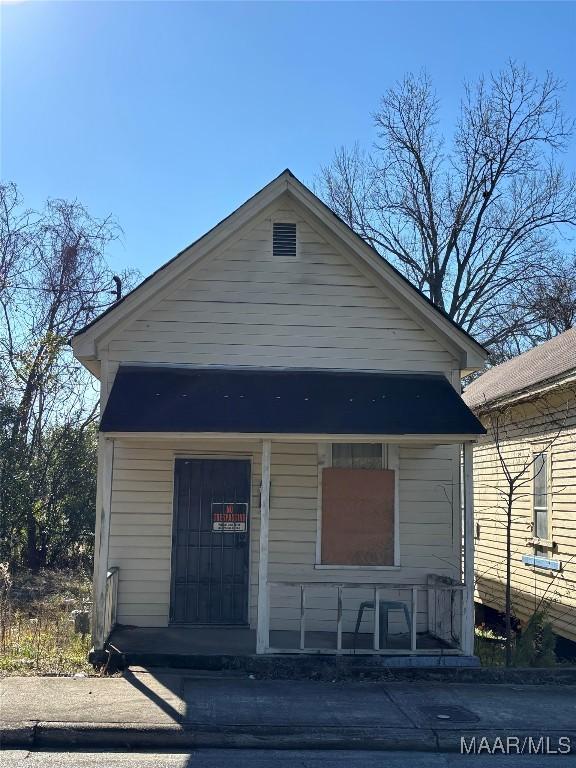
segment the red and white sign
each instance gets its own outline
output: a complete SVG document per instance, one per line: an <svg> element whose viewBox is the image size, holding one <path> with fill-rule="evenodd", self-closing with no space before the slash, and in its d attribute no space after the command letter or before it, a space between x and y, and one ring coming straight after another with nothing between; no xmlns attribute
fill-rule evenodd
<svg viewBox="0 0 576 768"><path fill-rule="evenodd" d="M212 503L212 528L213 532L247 532L248 503L226 502L220 503Z"/></svg>

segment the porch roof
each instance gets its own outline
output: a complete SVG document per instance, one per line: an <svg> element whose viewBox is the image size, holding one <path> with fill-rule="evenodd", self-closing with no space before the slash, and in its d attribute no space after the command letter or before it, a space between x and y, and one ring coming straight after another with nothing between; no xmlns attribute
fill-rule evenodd
<svg viewBox="0 0 576 768"><path fill-rule="evenodd" d="M206 433L366 435L414 435L485 434L484 428L443 375L425 374L347 372L309 370L237 369L123 365L119 368L101 420L101 432L177 432Z"/></svg>

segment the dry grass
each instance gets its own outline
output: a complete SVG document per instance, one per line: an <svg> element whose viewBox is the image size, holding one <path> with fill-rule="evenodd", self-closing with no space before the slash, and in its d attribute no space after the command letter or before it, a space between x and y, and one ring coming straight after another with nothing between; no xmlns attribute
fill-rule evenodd
<svg viewBox="0 0 576 768"><path fill-rule="evenodd" d="M89 635L83 636L75 633L73 611L90 609L90 584L88 574L68 571L47 571L36 574L22 572L11 575L4 566L0 566L0 676L11 675L53 675L96 674L86 660L91 643Z"/></svg>

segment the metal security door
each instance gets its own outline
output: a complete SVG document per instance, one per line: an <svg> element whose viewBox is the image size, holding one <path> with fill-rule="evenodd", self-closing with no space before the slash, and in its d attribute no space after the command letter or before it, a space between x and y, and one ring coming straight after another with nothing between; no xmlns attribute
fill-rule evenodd
<svg viewBox="0 0 576 768"><path fill-rule="evenodd" d="M174 624L248 624L250 462L245 460L177 459L175 466L174 515L172 549L172 572L170 621Z"/></svg>

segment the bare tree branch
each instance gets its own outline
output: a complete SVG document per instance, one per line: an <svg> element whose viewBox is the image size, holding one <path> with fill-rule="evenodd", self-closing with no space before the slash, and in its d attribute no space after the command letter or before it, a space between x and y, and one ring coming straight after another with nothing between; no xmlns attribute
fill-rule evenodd
<svg viewBox="0 0 576 768"><path fill-rule="evenodd" d="M438 99L426 74L410 75L385 93L374 119L378 137L371 155L356 147L338 150L331 164L321 169L317 185L327 204L375 248L399 267L434 303L503 358L515 344L520 348L574 320L574 309L550 299L545 306L529 300L564 260L559 256L559 236L576 226L576 180L565 173L557 161L573 132L573 123L564 117L559 100L563 84L549 72L540 80L512 61L501 72L465 85L455 135L449 143L438 131ZM567 268L556 288L560 297L576 293L576 275ZM559 310L560 319L550 318L552 310Z"/></svg>

